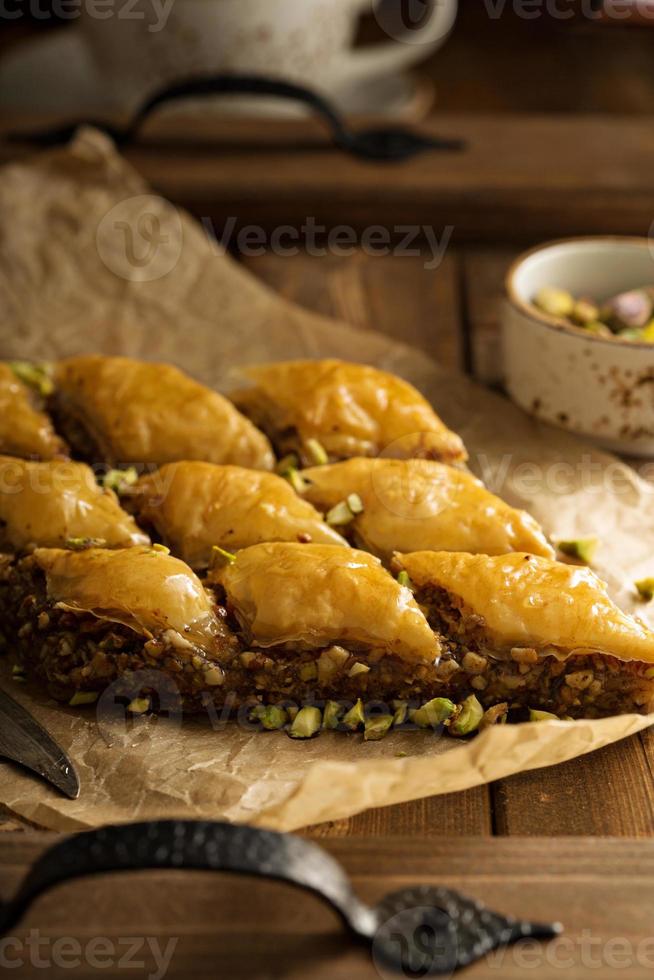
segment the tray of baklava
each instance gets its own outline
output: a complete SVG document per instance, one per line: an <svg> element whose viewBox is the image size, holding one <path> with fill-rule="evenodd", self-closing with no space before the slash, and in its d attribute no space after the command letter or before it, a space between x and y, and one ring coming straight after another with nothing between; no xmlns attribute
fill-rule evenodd
<svg viewBox="0 0 654 980"><path fill-rule="evenodd" d="M468 469L465 445L410 383L374 367L335 360L290 361L247 367L235 391L221 395L171 365L88 353L49 364L0 363L0 639L16 678L40 685L56 700L84 711L110 688L134 714L157 712L168 697L190 715L216 708L261 730L279 729L301 740L328 728L379 740L399 728L435 728L463 738L494 724L651 711L654 700L654 634L637 619L621 611L580 553L563 561L534 518L491 493Z"/></svg>

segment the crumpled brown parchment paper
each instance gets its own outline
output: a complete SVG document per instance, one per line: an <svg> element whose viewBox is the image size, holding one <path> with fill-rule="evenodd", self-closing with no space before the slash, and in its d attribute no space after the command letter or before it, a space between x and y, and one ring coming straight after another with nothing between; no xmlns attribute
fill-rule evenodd
<svg viewBox="0 0 654 980"><path fill-rule="evenodd" d="M359 331L292 306L260 283L212 244L201 225L150 191L101 134L85 129L71 147L3 168L0 184L0 330L2 358L51 358L91 350L173 361L207 384L228 389L238 365L261 360L328 355L364 361L395 371L421 388L450 426L460 431L471 453L471 467L512 504L529 508L553 537L598 535L603 542L595 566L623 607L646 618L649 610L634 600L633 580L654 571L654 531L650 520L652 487L624 464L565 433L534 422L507 401L440 367L419 352L375 334ZM627 715L597 721L555 722L492 728L467 743L423 732L397 733L378 743L364 743L361 737L327 733L310 742L293 742L282 733L252 734L232 725L215 728L208 719L184 721L144 718L129 726L99 724L94 711L60 707L36 689L12 683L6 664L0 668L0 684L32 711L69 753L79 771L83 791L77 801L62 800L53 789L1 762L1 800L17 813L52 829L73 830L103 823L162 817L221 818L286 830L350 815L371 807L460 790L524 770L553 765L623 738L654 723L654 716Z"/></svg>

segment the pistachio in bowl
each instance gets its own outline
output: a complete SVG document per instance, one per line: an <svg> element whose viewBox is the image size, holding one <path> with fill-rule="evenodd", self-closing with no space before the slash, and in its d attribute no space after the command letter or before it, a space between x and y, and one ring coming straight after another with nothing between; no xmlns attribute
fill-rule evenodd
<svg viewBox="0 0 654 980"><path fill-rule="evenodd" d="M593 334L606 337L614 335L624 340L654 343L654 285L646 285L640 288L628 290L613 296L601 303L588 296L576 297L567 290L552 286L545 286L539 289L533 299L534 305L544 313L564 319L572 326L580 327Z"/></svg>
<svg viewBox="0 0 654 980"><path fill-rule="evenodd" d="M654 240L619 236L589 236L546 243L517 257L506 276L506 299L502 316L503 376L508 393L517 404L534 417L583 436L610 450L637 456L654 457Z"/></svg>

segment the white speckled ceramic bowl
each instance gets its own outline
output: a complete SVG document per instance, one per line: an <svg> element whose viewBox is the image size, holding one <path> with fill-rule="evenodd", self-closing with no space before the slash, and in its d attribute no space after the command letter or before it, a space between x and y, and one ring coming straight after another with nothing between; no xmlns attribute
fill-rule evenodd
<svg viewBox="0 0 654 980"><path fill-rule="evenodd" d="M553 286L568 290L576 297L589 296L600 302L622 291L654 283L654 243L647 238L613 237L576 238L547 243L522 255L511 265L506 278L507 299L502 322L505 385L512 399L533 416L586 436L614 451L642 456L654 456L654 344L596 336L536 309L531 300L542 286Z"/></svg>

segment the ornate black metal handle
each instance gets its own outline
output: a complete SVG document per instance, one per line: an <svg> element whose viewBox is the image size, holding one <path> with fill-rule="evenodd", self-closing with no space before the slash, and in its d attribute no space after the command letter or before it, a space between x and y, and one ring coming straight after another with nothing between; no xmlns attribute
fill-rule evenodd
<svg viewBox="0 0 654 980"><path fill-rule="evenodd" d="M204 97L212 95L252 95L282 98L304 104L323 119L330 129L334 145L357 156L378 161L399 161L429 149L455 151L463 148L463 141L422 135L405 127L393 126L354 132L347 127L342 117L328 100L315 91L291 82L259 75L218 74L198 76L176 82L159 90L145 100L126 127L116 127L100 121L86 121L34 132L15 132L8 135L11 140L35 142L42 146L54 145L68 141L80 124L91 125L104 130L120 145L125 145L135 138L144 122L154 109L164 104L194 97Z"/></svg>
<svg viewBox="0 0 654 980"><path fill-rule="evenodd" d="M198 821L155 821L102 828L67 838L46 851L35 863L12 900L0 907L0 935L12 929L39 895L67 880L108 872L164 868L225 871L282 881L310 891L327 903L336 912L351 935L371 947L376 958L393 969L429 974L443 974L470 963L495 948L527 937L549 939L561 931L558 925L536 925L501 916L449 889L434 887L407 888L389 895L372 908L358 900L342 867L319 846L296 836L225 823Z"/></svg>

